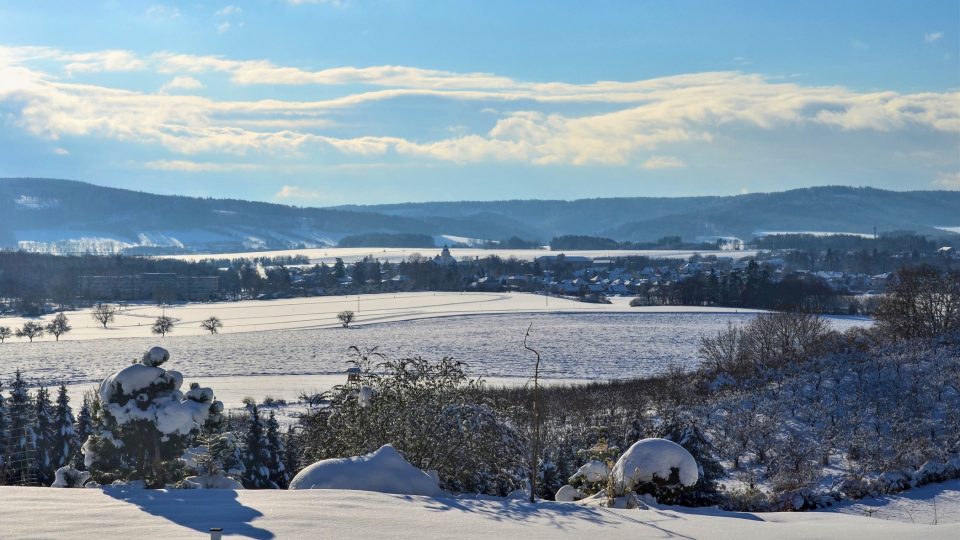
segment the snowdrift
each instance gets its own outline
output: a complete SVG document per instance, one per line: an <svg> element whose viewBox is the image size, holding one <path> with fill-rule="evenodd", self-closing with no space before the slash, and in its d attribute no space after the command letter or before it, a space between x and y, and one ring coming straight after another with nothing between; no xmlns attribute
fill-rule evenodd
<svg viewBox="0 0 960 540"><path fill-rule="evenodd" d="M374 452L363 456L323 460L309 466L296 475L289 485L289 490L322 489L338 489L368 491L395 494L431 496L435 497L447 495L440 488L436 479L407 462L395 448L388 444Z"/></svg>

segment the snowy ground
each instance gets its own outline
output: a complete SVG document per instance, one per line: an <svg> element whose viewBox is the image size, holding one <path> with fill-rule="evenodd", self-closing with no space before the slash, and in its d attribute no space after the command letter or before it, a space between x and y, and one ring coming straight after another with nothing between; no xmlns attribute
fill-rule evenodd
<svg viewBox="0 0 960 540"><path fill-rule="evenodd" d="M501 499L485 500L392 495L371 492L328 490L285 491L179 490L64 489L0 487L0 538L148 538L187 539L206 538L210 527L223 527L226 536L262 539L322 538L392 538L421 540L425 538L569 538L777 539L840 538L865 540L915 538L954 540L960 536L960 524L920 525L834 512L749 514L703 509L612 510L557 503L541 503L533 506L524 502Z"/></svg>
<svg viewBox="0 0 960 540"><path fill-rule="evenodd" d="M398 262L409 258L414 254L432 257L440 252L440 248L368 248L325 248L233 253L169 255L162 257L193 261L208 259L251 259L261 257L276 257L304 255L309 258L311 264L333 264L338 257L347 263L357 262L367 256L371 256L381 261ZM561 253L570 256L601 258L640 256L655 258L679 258L686 259L697 254L704 256L711 255L736 259L755 256L758 251L636 250L563 250L559 251L537 250L458 248L450 248L451 255L457 259L496 256L506 259L511 257L522 260L531 260L544 256L555 256Z"/></svg>
<svg viewBox="0 0 960 540"><path fill-rule="evenodd" d="M329 296L273 300L181 304L162 308L152 304L132 304L116 315L116 320L104 328L91 317L89 310L66 312L73 330L61 337L61 341L141 337L151 337L151 324L162 314L175 319L174 336L206 335L199 323L211 316L219 317L224 325L220 333L227 334L258 331L302 329L335 328L341 326L335 316L341 311L352 310L356 315L355 325L463 315L515 313L750 313L757 310L722 308L670 306L630 307L628 297L613 298L611 304L590 304L567 299L520 293L444 293L421 292L412 293ZM47 323L54 315L39 318L0 317L0 325L16 329L29 320ZM51 341L53 336L45 336L40 341ZM22 340L11 339L8 343Z"/></svg>
<svg viewBox="0 0 960 540"><path fill-rule="evenodd" d="M895 495L842 503L836 511L852 515L867 515L881 519L920 524L960 524L960 480L954 480L943 483L930 484Z"/></svg>

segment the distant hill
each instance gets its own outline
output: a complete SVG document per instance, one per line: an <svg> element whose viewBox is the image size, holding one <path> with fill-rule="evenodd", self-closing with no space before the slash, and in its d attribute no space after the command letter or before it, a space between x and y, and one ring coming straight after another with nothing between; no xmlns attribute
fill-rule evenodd
<svg viewBox="0 0 960 540"><path fill-rule="evenodd" d="M533 200L519 201L415 203L327 208L304 208L259 202L157 195L67 180L12 178L0 180L0 247L21 247L40 251L116 253L212 252L328 246L347 236L379 234L490 239L503 239L513 236L544 241L565 234L593 235L640 242L675 234L692 241L699 236L735 236L746 239L761 231L817 231L866 233L900 230L945 234L934 227L960 227L960 192L940 191L895 192L869 188L820 187L765 194L718 197L584 199L572 201Z"/></svg>
<svg viewBox="0 0 960 540"><path fill-rule="evenodd" d="M430 227L419 220L370 212L315 208L301 208L260 202L158 195L120 189L102 187L76 181L44 179L0 179L0 247L22 246L39 250L66 252L89 251L107 253L120 251L154 253L168 251L225 251L331 246L342 236L361 233L429 233Z"/></svg>
<svg viewBox="0 0 960 540"><path fill-rule="evenodd" d="M603 236L622 241L651 241L669 235L679 235L688 240L701 236L735 236L746 239L764 231L814 231L871 234L876 226L878 232L910 230L928 234L944 234L935 227L960 227L960 191L925 191L899 192L876 189L830 186L799 189L781 192L726 196L666 198L612 198L565 201L550 200L416 203L338 207L349 210L361 210L411 218L433 223L456 221L468 226L467 221L483 215L483 221L495 220L502 224L526 225L526 229L515 231L518 236L546 239L565 234L581 234ZM481 230L470 230L463 234L483 237Z"/></svg>

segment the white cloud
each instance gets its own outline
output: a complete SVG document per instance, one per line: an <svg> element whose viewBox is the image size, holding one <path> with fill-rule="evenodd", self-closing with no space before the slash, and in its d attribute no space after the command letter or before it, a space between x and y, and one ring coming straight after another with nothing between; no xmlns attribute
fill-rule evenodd
<svg viewBox="0 0 960 540"><path fill-rule="evenodd" d="M671 156L652 156L641 164L641 168L651 170L681 168L686 167L686 164L678 158Z"/></svg>
<svg viewBox="0 0 960 540"><path fill-rule="evenodd" d="M223 34L227 32L231 29L232 26L230 22L226 21L222 22L217 25L217 30L219 34Z"/></svg>
<svg viewBox="0 0 960 540"><path fill-rule="evenodd" d="M944 36L943 32L933 32L924 34L924 43L933 43L941 40Z"/></svg>
<svg viewBox="0 0 960 540"><path fill-rule="evenodd" d="M177 76L172 79L160 87L159 91L162 93L166 93L175 90L194 90L204 88L204 84L200 81L192 77L186 76Z"/></svg>
<svg viewBox="0 0 960 540"><path fill-rule="evenodd" d="M863 41L855 38L850 40L850 44L854 49L861 50L865 50L869 49L869 45Z"/></svg>
<svg viewBox="0 0 960 540"><path fill-rule="evenodd" d="M66 62L64 69L70 76L78 73L114 72L137 71L146 69L147 63L137 58L131 51L115 50L109 50L91 53L71 54L61 55L59 59Z"/></svg>
<svg viewBox="0 0 960 540"><path fill-rule="evenodd" d="M960 172L951 172L947 173L940 173L932 183L933 186L940 189L955 190L960 190Z"/></svg>
<svg viewBox="0 0 960 540"><path fill-rule="evenodd" d="M161 147L184 156L211 153L230 155L264 154L301 155L328 152L367 157L412 157L459 163L506 161L538 164L671 166L670 158L658 155L666 145L707 144L731 128L772 131L807 125L844 131L896 132L902 130L923 130L954 135L960 132L959 93L858 92L841 87L808 86L741 72L706 72L634 81L601 81L593 83L525 82L488 73L460 73L403 66L344 67L313 71L276 65L264 60L233 60L221 57L162 54L139 57L123 50L75 53L40 47L0 47L0 104L12 112L18 124L29 133L52 140L67 136L85 136ZM330 135L344 114L360 104L406 97L475 103L477 116L494 114L497 122L484 133L458 129L451 133L447 124L435 125L430 117L423 118L425 131L444 135L409 140L392 134L389 126L376 126L344 136ZM223 72L240 84L305 84L350 85L333 98L311 101L272 99L233 101L165 92L203 87L192 75L207 72ZM157 94L65 81L32 65L41 60L59 62L61 66L82 64L87 71L145 69L174 76ZM577 112L576 104L604 103L606 112ZM381 87L357 92L356 85Z"/></svg>
<svg viewBox="0 0 960 540"><path fill-rule="evenodd" d="M308 189L297 185L283 185L279 191L272 196L276 200L286 201L289 200L297 200L302 201L323 199L323 195L320 191Z"/></svg>
<svg viewBox="0 0 960 540"><path fill-rule="evenodd" d="M174 19L179 18L181 14L178 7L161 4L153 4L146 11L146 15L151 18L158 19Z"/></svg>
<svg viewBox="0 0 960 540"><path fill-rule="evenodd" d="M261 168L259 164L243 163L199 162L184 160L156 160L144 163L144 167L149 169L167 171L188 172L192 173L205 172L222 172L242 170L255 170Z"/></svg>
<svg viewBox="0 0 960 540"><path fill-rule="evenodd" d="M227 5L220 9L215 12L215 15L221 17L227 17L239 15L244 11L240 7L233 5Z"/></svg>
<svg viewBox="0 0 960 540"><path fill-rule="evenodd" d="M60 156L65 156L71 154L68 150L61 147L56 147L53 149L53 153Z"/></svg>
<svg viewBox="0 0 960 540"><path fill-rule="evenodd" d="M287 3L294 5L323 4L335 6L340 6L344 4L346 0L287 0Z"/></svg>

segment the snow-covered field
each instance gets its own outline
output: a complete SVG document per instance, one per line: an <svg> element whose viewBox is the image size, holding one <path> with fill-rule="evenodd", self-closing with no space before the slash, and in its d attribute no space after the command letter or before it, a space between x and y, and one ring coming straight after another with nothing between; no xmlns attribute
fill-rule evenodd
<svg viewBox="0 0 960 540"><path fill-rule="evenodd" d="M311 264L333 264L338 257L346 263L356 262L367 256L371 256L381 261L398 262L409 258L414 254L432 257L440 252L440 248L367 248L320 248L232 253L167 255L161 257L192 261L211 259L250 259L264 257L305 256L309 258ZM530 261L542 256L555 256L561 253L570 256L597 258L644 256L654 258L680 258L685 259L697 254L705 256L712 255L737 259L755 256L757 251L665 250L567 250L563 251L506 249L451 248L450 253L455 259L497 256L503 258L513 258Z"/></svg>
<svg viewBox="0 0 960 540"><path fill-rule="evenodd" d="M421 540L425 538L582 538L773 539L841 538L866 540L916 538L953 540L960 537L959 524L923 525L834 512L778 513L737 513L708 509L657 508L646 510L619 510L560 503L531 504L515 500L426 497L339 490L282 491L278 490L193 490L63 489L0 487L0 538L207 538L210 527L222 527L226 536L261 539L330 538L389 538Z"/></svg>
<svg viewBox="0 0 960 540"><path fill-rule="evenodd" d="M423 293L361 296L358 323L349 329L341 329L334 315L342 309L357 309L357 297L326 297L213 304L190 304L166 309L167 314L180 320L172 335L162 338L149 334L149 324L160 311L156 306L129 307L108 330L100 329L86 312L67 312L75 329L59 342L12 340L0 346L0 381L9 381L18 368L33 384L69 384L73 398L158 343L172 351L171 369L182 371L188 381L212 387L227 406L237 407L244 397L295 400L301 392L322 392L343 381L349 346L374 347L392 357L420 355L436 359L447 355L468 363L470 373L488 378L492 384L522 384L529 375L530 355L519 346L525 331L533 323L531 344L543 352L545 376L557 382L625 378L656 374L672 365L695 366L700 336L725 328L728 323L742 324L754 316L749 310L694 308L630 308L625 297L612 304L590 304L526 294L492 294ZM198 321L215 314L225 322L221 335L203 334ZM832 318L837 328L870 323L861 319ZM20 321L0 318L0 325L15 326Z"/></svg>
<svg viewBox="0 0 960 540"><path fill-rule="evenodd" d="M31 381L78 383L98 380L141 355L150 345L161 344L172 352L171 365L190 379L214 377L240 377L271 375L340 375L346 370L349 346L377 349L390 357L421 356L437 359L447 355L467 363L469 373L489 377L528 377L531 355L519 345L528 326L533 323L531 344L542 352L546 378L603 380L657 374L672 366L691 367L696 364L700 336L725 328L728 323L742 324L754 315L729 313L575 313L532 313L449 317L371 324L347 329L330 328L283 330L215 335L151 337L75 341L11 342L0 346L0 380L9 380L17 368ZM861 319L832 319L838 328L865 323ZM257 398L264 397L253 380L248 380L250 391Z"/></svg>
<svg viewBox="0 0 960 540"><path fill-rule="evenodd" d="M196 303L161 307L151 304L132 304L117 314L114 321L104 328L91 317L89 310L66 312L73 330L62 337L61 341L118 338L150 337L152 321L163 314L175 320L174 336L198 336L208 333L200 327L200 322L211 316L217 316L224 324L220 332L226 334L280 330L334 328L341 326L335 315L344 310L355 311L355 326L362 326L377 323L466 315L521 313L751 313L757 310L722 308L670 306L630 307L628 297L612 298L612 304L590 304L567 299L522 293L477 293L420 292L411 293L328 296L274 300L252 300L236 302ZM54 315L37 318L0 317L0 326L16 328L28 320L47 324ZM40 341L51 341L53 336L46 336Z"/></svg>

